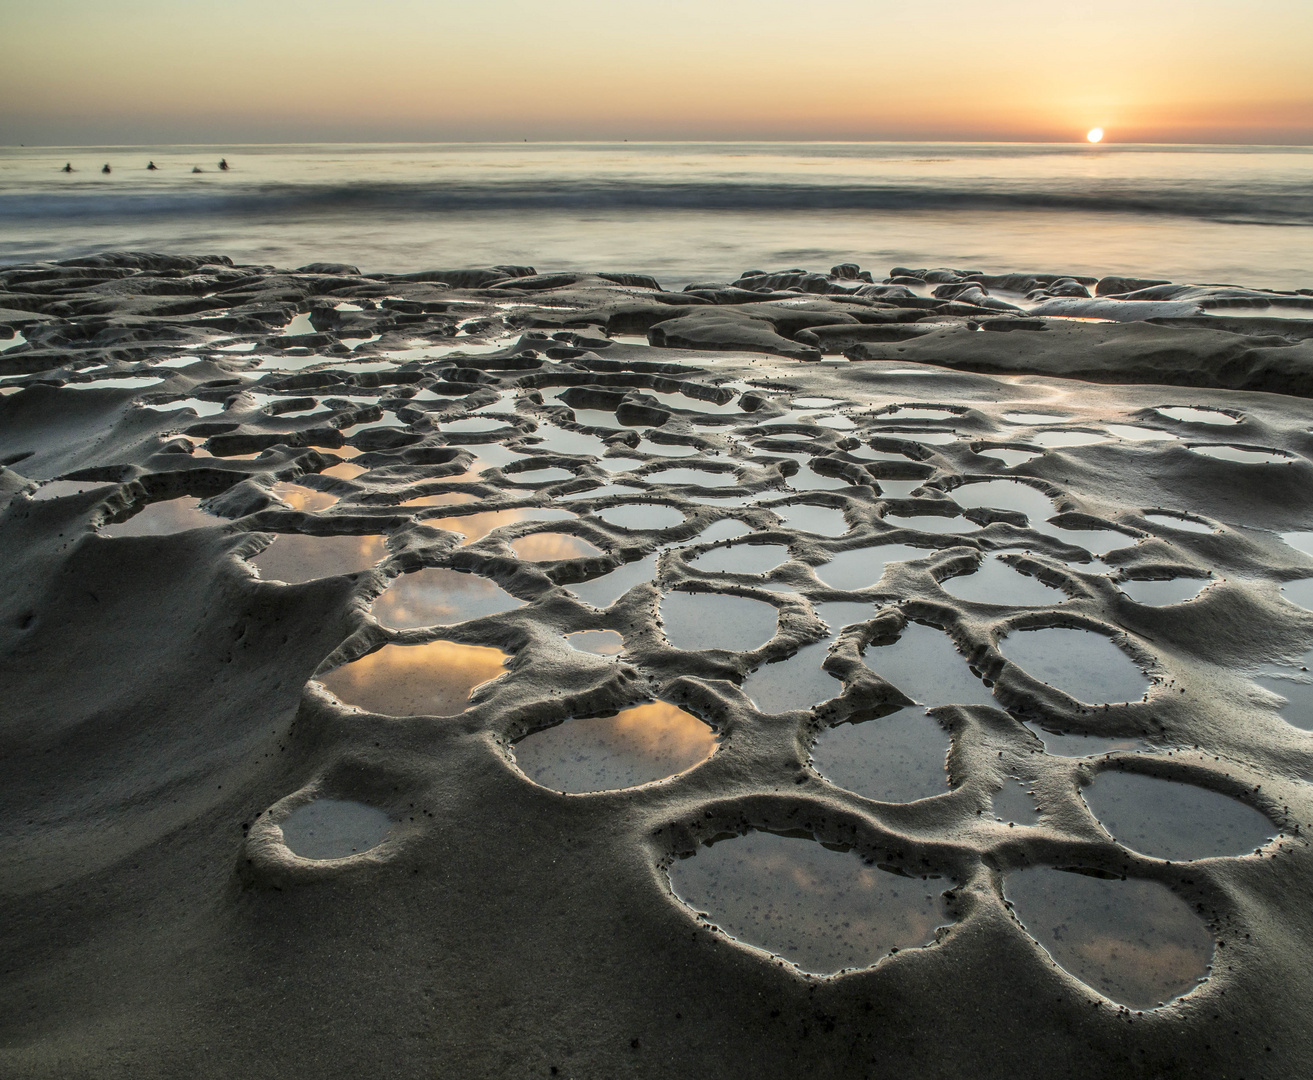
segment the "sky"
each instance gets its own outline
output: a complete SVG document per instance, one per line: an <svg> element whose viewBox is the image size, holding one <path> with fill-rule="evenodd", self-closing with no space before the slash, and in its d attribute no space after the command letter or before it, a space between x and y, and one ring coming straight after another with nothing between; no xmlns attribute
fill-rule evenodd
<svg viewBox="0 0 1313 1080"><path fill-rule="evenodd" d="M991 0L982 4L870 0L370 0L0 0L5 60L0 66L0 144L59 145L353 141L736 139L1075 141L1098 125L1109 142L1313 143L1313 2L1309 0L1111 0L1075 5L1045 0Z"/></svg>

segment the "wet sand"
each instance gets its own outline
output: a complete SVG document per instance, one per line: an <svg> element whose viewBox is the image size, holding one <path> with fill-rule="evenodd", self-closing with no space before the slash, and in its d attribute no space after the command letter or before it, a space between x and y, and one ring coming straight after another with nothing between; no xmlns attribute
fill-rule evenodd
<svg viewBox="0 0 1313 1080"><path fill-rule="evenodd" d="M1313 295L1232 287L920 269L754 272L669 293L648 277L495 267L370 276L330 263L288 271L199 258L120 254L0 271L0 544L10 586L0 598L0 906L6 928L0 1067L13 1076L1140 1076L1299 1076L1313 1068L1309 824L1313 817L1313 403Z"/></svg>

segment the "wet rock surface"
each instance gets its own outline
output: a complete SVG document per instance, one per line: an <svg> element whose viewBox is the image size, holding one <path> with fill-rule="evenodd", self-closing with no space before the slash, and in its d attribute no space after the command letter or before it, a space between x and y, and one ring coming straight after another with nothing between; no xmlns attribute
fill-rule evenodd
<svg viewBox="0 0 1313 1080"><path fill-rule="evenodd" d="M10 586L0 599L1 907L8 925L0 1061L12 1075L458 1075L939 1076L1025 1076L1302 1075L1313 1063L1305 1016L1313 954L1307 919L1313 747L1307 712L1313 484L1305 331L1223 327L1225 308L1297 307L1308 297L1135 281L898 268L882 282L858 267L763 273L667 294L651 279L502 267L363 277L348 266L238 267L221 258L118 254L0 271L0 319L24 337L0 355L0 542Z"/></svg>

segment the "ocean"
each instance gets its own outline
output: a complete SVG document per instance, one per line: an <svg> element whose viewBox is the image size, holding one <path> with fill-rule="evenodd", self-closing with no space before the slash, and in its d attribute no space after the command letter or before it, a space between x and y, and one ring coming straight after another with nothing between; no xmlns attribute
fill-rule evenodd
<svg viewBox="0 0 1313 1080"><path fill-rule="evenodd" d="M546 269L621 270L652 274L672 289L696 280L728 280L748 268L825 270L837 262L855 262L881 276L894 265L1129 275L1285 289L1313 286L1313 148L944 143L528 143L516 144L296 145L0 148L0 264L57 259L111 249L224 254L240 261L293 267L314 261L352 262L367 272L511 263Z"/></svg>

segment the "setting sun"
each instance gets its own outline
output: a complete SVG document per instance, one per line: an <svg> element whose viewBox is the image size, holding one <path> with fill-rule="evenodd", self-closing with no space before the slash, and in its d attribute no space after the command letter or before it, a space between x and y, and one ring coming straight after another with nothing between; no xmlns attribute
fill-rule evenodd
<svg viewBox="0 0 1313 1080"><path fill-rule="evenodd" d="M1103 139L1104 133L1103 129L1099 127L1095 127L1088 131L1086 138L1091 143L1098 143Z"/></svg>

